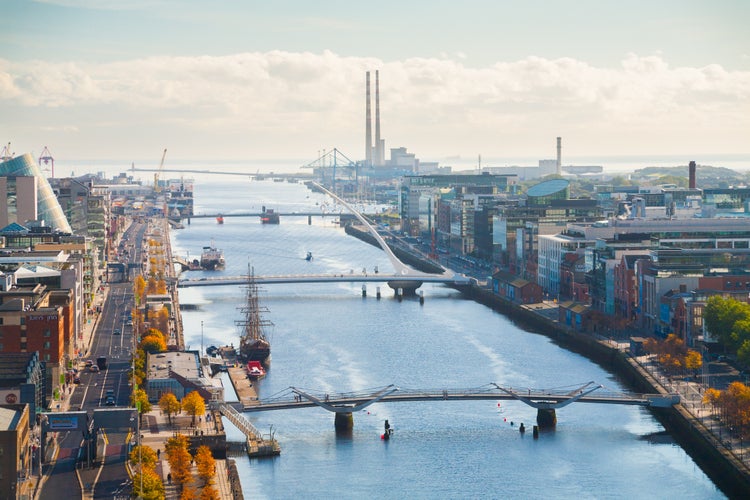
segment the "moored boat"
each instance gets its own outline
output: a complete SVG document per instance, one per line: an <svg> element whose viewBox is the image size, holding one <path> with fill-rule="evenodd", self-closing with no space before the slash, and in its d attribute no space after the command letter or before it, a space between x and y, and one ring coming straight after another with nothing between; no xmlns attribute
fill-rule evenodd
<svg viewBox="0 0 750 500"><path fill-rule="evenodd" d="M212 270L223 269L225 266L225 261L223 251L214 247L212 241L212 245L203 247L203 251L200 260L200 267L205 270Z"/></svg>
<svg viewBox="0 0 750 500"><path fill-rule="evenodd" d="M249 274L247 288L246 303L241 309L246 317L242 320L235 323L243 328L240 340L239 355L241 360L247 363L255 361L268 368L270 366L271 352L271 346L264 330L267 327L273 325L270 321L263 319L261 315L261 308L258 301L258 288L255 282L252 270Z"/></svg>
<svg viewBox="0 0 750 500"><path fill-rule="evenodd" d="M260 361L248 361L247 366L247 371L248 377L252 380L258 380L263 378L266 374L266 370L262 365Z"/></svg>

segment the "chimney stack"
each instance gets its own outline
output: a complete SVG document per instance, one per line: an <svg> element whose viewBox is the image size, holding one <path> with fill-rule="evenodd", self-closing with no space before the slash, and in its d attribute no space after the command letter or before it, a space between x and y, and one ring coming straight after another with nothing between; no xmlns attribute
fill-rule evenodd
<svg viewBox="0 0 750 500"><path fill-rule="evenodd" d="M366 166L368 167L372 166L372 138L371 115L371 106L370 83L370 73L368 70L366 73Z"/></svg>
<svg viewBox="0 0 750 500"><path fill-rule="evenodd" d="M375 122L375 161L376 165L381 166L383 163L383 153L381 145L380 122L379 95L379 70L376 70L375 79L375 111L376 115Z"/></svg>
<svg viewBox="0 0 750 500"><path fill-rule="evenodd" d="M557 152L556 167L556 171L557 175L561 175L561 137L557 137Z"/></svg>
<svg viewBox="0 0 750 500"><path fill-rule="evenodd" d="M689 164L689 188L692 189L696 189L696 165L695 161L690 161Z"/></svg>

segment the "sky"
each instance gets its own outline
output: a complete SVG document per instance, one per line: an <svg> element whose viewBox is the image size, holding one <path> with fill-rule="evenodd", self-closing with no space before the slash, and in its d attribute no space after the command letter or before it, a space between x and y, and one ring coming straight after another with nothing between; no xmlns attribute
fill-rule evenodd
<svg viewBox="0 0 750 500"><path fill-rule="evenodd" d="M14 153L39 155L46 145L58 162L102 159L157 166L164 148L169 150L167 161L244 161L275 160L314 161L322 150L338 149L354 160L365 158L365 71L380 71L381 128L386 148L405 147L423 161L447 162L482 157L484 165L512 164L520 159L554 158L557 136L563 137L563 158L601 164L615 157L696 159L705 165L726 157L750 160L750 4L745 0L576 1L426 0L361 2L353 0L211 0L4 0L0 25L0 143Z"/></svg>

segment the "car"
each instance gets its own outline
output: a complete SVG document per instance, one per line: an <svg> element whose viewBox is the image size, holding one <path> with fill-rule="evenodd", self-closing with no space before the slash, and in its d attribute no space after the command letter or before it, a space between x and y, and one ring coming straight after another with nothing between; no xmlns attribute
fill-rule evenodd
<svg viewBox="0 0 750 500"><path fill-rule="evenodd" d="M131 320L127 320L126 325L127 326L131 326L133 325L133 321Z"/></svg>
<svg viewBox="0 0 750 500"><path fill-rule="evenodd" d="M119 335L121 334L121 330L119 329L114 329L113 334L114 335Z"/></svg>
<svg viewBox="0 0 750 500"><path fill-rule="evenodd" d="M88 360L85 361L85 366L87 367L91 367L93 364L93 360L88 359Z"/></svg>
<svg viewBox="0 0 750 500"><path fill-rule="evenodd" d="M106 406L115 406L116 404L115 400L113 396L107 396L105 403Z"/></svg>
<svg viewBox="0 0 750 500"><path fill-rule="evenodd" d="M100 370L98 366L94 365L93 365L89 367L89 371L92 373L98 373Z"/></svg>
<svg viewBox="0 0 750 500"><path fill-rule="evenodd" d="M73 383L76 384L80 384L81 380L80 382L80 377L76 376L75 376L73 380Z"/></svg>

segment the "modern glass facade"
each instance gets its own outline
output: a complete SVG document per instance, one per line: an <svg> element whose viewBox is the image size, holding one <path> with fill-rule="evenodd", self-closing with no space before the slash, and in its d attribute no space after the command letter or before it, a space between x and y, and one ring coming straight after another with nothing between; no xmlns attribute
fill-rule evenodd
<svg viewBox="0 0 750 500"><path fill-rule="evenodd" d="M38 219L43 221L46 225L62 232L72 232L68 221L49 183L43 174L39 166L31 155L27 153L7 161L0 163L0 176L32 176L38 178L37 187L38 191L37 206L37 215Z"/></svg>

